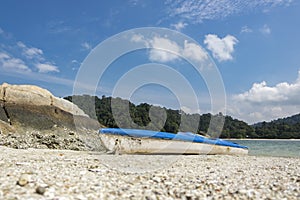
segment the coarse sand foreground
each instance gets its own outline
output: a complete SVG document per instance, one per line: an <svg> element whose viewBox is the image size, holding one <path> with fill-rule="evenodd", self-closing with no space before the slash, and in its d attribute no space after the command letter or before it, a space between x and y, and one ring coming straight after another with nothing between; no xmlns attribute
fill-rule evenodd
<svg viewBox="0 0 300 200"><path fill-rule="evenodd" d="M29 149L25 150L8 148L0 146L0 199L268 199L300 199L300 158L263 157L247 156L201 155L186 156L180 155L108 155L92 152L60 150Z"/></svg>

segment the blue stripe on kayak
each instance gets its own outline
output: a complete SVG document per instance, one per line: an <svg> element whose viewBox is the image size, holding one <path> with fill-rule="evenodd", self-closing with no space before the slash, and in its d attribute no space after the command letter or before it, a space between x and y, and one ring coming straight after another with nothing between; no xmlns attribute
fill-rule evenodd
<svg viewBox="0 0 300 200"><path fill-rule="evenodd" d="M165 132L159 132L147 130L131 129L108 128L107 128L103 128L99 130L99 133L104 134L113 134L126 136L151 138L168 139L173 140L187 141L201 143L212 144L231 147L248 149L248 147L246 146L239 145L239 144L220 139L212 139L208 138L188 132L179 132L176 134Z"/></svg>

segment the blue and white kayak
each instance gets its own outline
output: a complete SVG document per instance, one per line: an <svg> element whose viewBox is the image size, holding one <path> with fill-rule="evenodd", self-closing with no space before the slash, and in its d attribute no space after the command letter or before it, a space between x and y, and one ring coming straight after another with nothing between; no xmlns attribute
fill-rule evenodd
<svg viewBox="0 0 300 200"><path fill-rule="evenodd" d="M165 132L160 132L147 130L131 129L107 128L103 128L99 130L100 137L103 144L109 152L120 154L219 154L240 155L244 155L248 154L248 147L239 145L239 144L220 139L212 139L199 135L194 134L189 132L179 132L176 134Z"/></svg>

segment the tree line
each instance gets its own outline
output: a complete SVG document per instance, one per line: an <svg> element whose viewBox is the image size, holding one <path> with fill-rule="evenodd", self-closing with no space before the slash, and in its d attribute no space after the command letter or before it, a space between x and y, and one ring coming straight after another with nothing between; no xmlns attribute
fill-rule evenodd
<svg viewBox="0 0 300 200"><path fill-rule="evenodd" d="M119 98L115 98L103 96L100 98L96 96L82 95L67 96L64 98L72 102L73 102L87 114L91 117L99 121L103 125L112 128L141 128L145 129L170 132L175 133L180 132L191 132L212 137L229 138L300 138L300 121L296 122L292 119L288 119L294 123L288 123L281 121L276 123L270 122L271 123L264 122L251 126L240 120L234 119L230 116L225 116L221 113L214 115L209 113L200 115L201 114L188 114L181 110L176 110L163 107L155 106L145 103L143 103L136 105L129 101Z"/></svg>

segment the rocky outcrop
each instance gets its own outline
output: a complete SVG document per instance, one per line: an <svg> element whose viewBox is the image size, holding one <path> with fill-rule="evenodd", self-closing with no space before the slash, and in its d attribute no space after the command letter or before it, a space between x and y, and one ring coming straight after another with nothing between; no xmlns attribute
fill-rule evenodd
<svg viewBox="0 0 300 200"><path fill-rule="evenodd" d="M53 96L49 91L39 87L32 85L12 85L5 83L1 85L0 86L0 100L5 101L3 102L8 103L22 105L45 106L52 106L60 108L60 109L70 113L74 115L87 116L84 112L75 105L68 101L64 99Z"/></svg>
<svg viewBox="0 0 300 200"><path fill-rule="evenodd" d="M88 118L88 115L84 113L81 109L78 108L78 106L69 101L65 100L65 99L52 96L51 98L52 100L51 105L59 108L74 115L83 116L87 116Z"/></svg>
<svg viewBox="0 0 300 200"><path fill-rule="evenodd" d="M89 150L93 149L100 144L97 132L101 126L96 120L92 119L74 104L64 99L56 97L47 90L33 85L12 85L5 83L0 86L0 144L17 148L29 148L27 147L43 148L76 149L83 150L86 146Z"/></svg>
<svg viewBox="0 0 300 200"><path fill-rule="evenodd" d="M5 112L3 105L3 101L1 106L0 104L0 121L9 122L9 121L6 111ZM0 103L1 105L1 101Z"/></svg>
<svg viewBox="0 0 300 200"><path fill-rule="evenodd" d="M74 129L78 127L75 126L94 128L100 126L96 121L91 119L80 109L74 104L64 99L53 96L49 91L39 87L31 85L12 85L5 83L0 86L0 120L15 126L28 127L32 127L41 130L50 129L54 126L66 127Z"/></svg>
<svg viewBox="0 0 300 200"><path fill-rule="evenodd" d="M51 105L51 96L53 96L50 92L46 90L36 86L26 85L10 85L6 83L5 83L0 86L0 90L2 95L0 96L0 100L3 100L4 102L17 104L28 105L37 105L35 106L44 105Z"/></svg>

